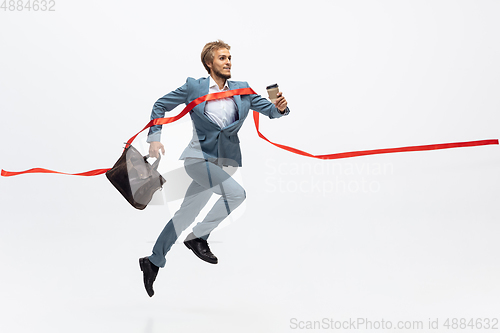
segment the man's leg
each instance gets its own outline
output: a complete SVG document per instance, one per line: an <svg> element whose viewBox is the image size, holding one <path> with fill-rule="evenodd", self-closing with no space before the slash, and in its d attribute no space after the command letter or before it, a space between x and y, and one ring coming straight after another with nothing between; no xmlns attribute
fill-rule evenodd
<svg viewBox="0 0 500 333"><path fill-rule="evenodd" d="M184 166L187 173L193 180L186 193L183 202L178 210L164 228L157 240L153 248L153 254L148 258L156 267L164 267L166 262L165 257L167 253L175 242L180 234L193 222L210 198L213 192L222 196L207 215L203 221L199 223L193 230L194 234L197 238L207 239L210 232L233 210L245 199L245 192L241 186L227 173L221 167L202 159L190 158L185 160Z"/></svg>
<svg viewBox="0 0 500 333"><path fill-rule="evenodd" d="M177 239L180 234L192 223L211 197L212 192L200 186L197 182L193 181L190 185L187 191L181 206L164 228L157 240L153 248L153 254L148 258L155 266L164 267L166 262L165 256Z"/></svg>
<svg viewBox="0 0 500 333"><path fill-rule="evenodd" d="M190 177L199 184L205 188L221 196L209 212L206 217L193 228L193 233L197 238L207 239L211 231L213 230L233 211L244 201L246 194L242 186L238 183L227 173L219 165L206 161L203 163L197 163L186 166L186 170Z"/></svg>
<svg viewBox="0 0 500 333"><path fill-rule="evenodd" d="M198 223L193 229L192 233L188 235L184 243L189 248L201 259L207 262L214 264L218 264L218 259L210 250L207 240L210 233L235 209L242 203L245 198L245 191L233 178L220 167L210 162L206 161L203 163L199 163L186 166L186 170L189 175L204 188L208 188L215 193L221 196L209 212L203 221Z"/></svg>
<svg viewBox="0 0 500 333"><path fill-rule="evenodd" d="M165 256L180 234L191 224L214 192L221 196L202 222L198 223L193 230L196 234L191 233L185 243L189 247L202 259L208 261L214 258L216 264L217 260L210 251L206 240L213 229L238 206L245 200L245 190L220 167L210 162L198 159L186 159L185 164L186 171L193 180L187 192L179 210L175 213L173 218L169 221L158 238L153 249L153 253L150 257L140 258L141 269L144 273L144 282L147 292L151 297L154 293L152 286L158 271L158 267L164 267L166 262ZM193 246L189 246L186 242L191 236ZM204 257L208 253L208 259Z"/></svg>
<svg viewBox="0 0 500 333"><path fill-rule="evenodd" d="M164 228L157 240L153 248L153 254L148 257L140 258L139 263L143 276L145 288L150 297L154 296L153 284L158 273L159 267L164 267L166 262L165 256L184 229L188 227L194 220L201 210L206 204L212 195L212 191L205 189L196 182L194 180L190 185L187 191L184 199L179 210L174 215Z"/></svg>

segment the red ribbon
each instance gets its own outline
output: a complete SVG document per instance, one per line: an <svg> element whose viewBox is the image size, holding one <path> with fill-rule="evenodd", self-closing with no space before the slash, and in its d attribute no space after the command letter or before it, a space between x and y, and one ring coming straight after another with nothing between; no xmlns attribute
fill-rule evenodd
<svg viewBox="0 0 500 333"><path fill-rule="evenodd" d="M280 148L299 155L321 159L335 159L346 158L369 155L391 153L417 151L421 151L454 148L499 144L499 140L496 139L450 143L413 146L370 150L347 152L322 155L313 155L304 151L291 147L272 142L265 137L259 130L259 113L254 110L253 115L256 128L259 137L272 144Z"/></svg>
<svg viewBox="0 0 500 333"><path fill-rule="evenodd" d="M80 173L75 173L73 174L55 171L42 168L33 168L28 170L19 172L12 172L6 171L2 169L1 172L1 176L7 177L21 174L34 173L48 173L63 174L67 175L86 176L94 176L106 173L111 168L103 169L98 169Z"/></svg>
<svg viewBox="0 0 500 333"><path fill-rule="evenodd" d="M196 106L206 101L208 101L230 97L236 95L246 95L257 94L250 88L242 88L240 89L231 90L205 95L200 97L194 100L187 105L183 110L183 111L176 116L172 117L162 118L157 118L152 120L140 131L135 135L128 140L126 144L126 147L131 144L140 133L146 129L154 125L164 125L178 120L184 116Z"/></svg>
<svg viewBox="0 0 500 333"><path fill-rule="evenodd" d="M199 97L188 104L178 115L171 117L153 119L141 130L127 141L125 148L129 146L142 131L154 125L163 125L174 122L180 119L192 110L196 106L206 101L208 101L230 97L236 95L249 95L257 93L250 88L242 88L240 89L230 90L206 95ZM2 169L1 172L1 176L8 177L21 174L34 173L50 173L80 176L94 176L106 173L111 168L103 169L98 169L80 173L71 174L40 168L34 168L25 171L15 172L6 171Z"/></svg>
<svg viewBox="0 0 500 333"><path fill-rule="evenodd" d="M259 130L259 113L254 110L253 114L255 126L259 137L276 146L287 151L304 156L321 159L336 159L378 154L417 151L421 151L478 146L500 144L498 139L483 140L451 143L424 145L370 150L321 155L314 155L292 147L275 143L267 139ZM141 130L126 142L126 148L130 145L141 132L150 127L156 125L164 125L178 120L184 116L196 106L206 101L225 98L237 95L246 95L257 94L250 88L243 88L204 95L192 101L177 115L173 117L157 118L152 120ZM80 173L69 174L41 168L35 168L24 171L18 172L11 172L1 169L1 176L7 177L21 174L34 173L50 173L81 176L93 176L106 173L111 168L103 169L98 169Z"/></svg>

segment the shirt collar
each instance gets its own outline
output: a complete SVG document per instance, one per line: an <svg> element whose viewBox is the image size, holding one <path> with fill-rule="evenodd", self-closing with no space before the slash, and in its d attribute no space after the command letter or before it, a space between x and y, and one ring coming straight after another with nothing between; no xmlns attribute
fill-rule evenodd
<svg viewBox="0 0 500 333"><path fill-rule="evenodd" d="M211 75L210 74L209 79L210 79L209 88L212 88L217 87L215 88L219 89L217 84L214 79L213 79ZM222 91L227 90L229 90L228 81L227 79L225 83L225 84L222 90Z"/></svg>

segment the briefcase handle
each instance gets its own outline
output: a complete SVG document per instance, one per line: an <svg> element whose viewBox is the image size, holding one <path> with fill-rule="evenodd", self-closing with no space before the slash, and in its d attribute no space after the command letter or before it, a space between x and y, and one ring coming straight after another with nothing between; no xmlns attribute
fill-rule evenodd
<svg viewBox="0 0 500 333"><path fill-rule="evenodd" d="M161 154L162 153L158 152L158 157L154 163L153 162L152 167L154 170L158 170L157 169L159 165L159 163L161 159ZM147 159L151 156L148 154L144 156L144 161L147 162Z"/></svg>

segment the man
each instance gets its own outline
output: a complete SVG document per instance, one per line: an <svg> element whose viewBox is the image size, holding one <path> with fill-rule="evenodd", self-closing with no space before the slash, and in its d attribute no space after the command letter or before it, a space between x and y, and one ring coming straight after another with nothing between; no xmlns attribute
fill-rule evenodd
<svg viewBox="0 0 500 333"><path fill-rule="evenodd" d="M257 111L271 118L278 118L289 113L286 100L280 92L274 104L258 95L240 95L201 103L190 111L193 127L193 138L180 157L184 162L185 170L193 180L187 191L181 207L167 224L159 236L153 248L152 255L139 260L144 279L145 288L150 298L154 294L153 285L160 267L165 267L165 256L182 232L192 223L214 193L221 196L203 220L196 225L183 243L197 256L208 263L216 264L218 260L209 248L207 240L211 231L235 209L242 203L246 196L244 189L227 173L223 170L223 166L241 166L241 154L237 134L248 114L250 109ZM198 79L188 78L184 85L162 97L154 104L151 119L164 117L165 112L170 111L182 103L187 104L199 97L212 93L249 87L246 82L231 81L231 61L230 46L219 40L205 45L201 54L202 63L209 74L207 78ZM147 140L150 144L149 153L151 157L158 157L159 151L166 153L160 141L161 126L157 125L150 128Z"/></svg>

